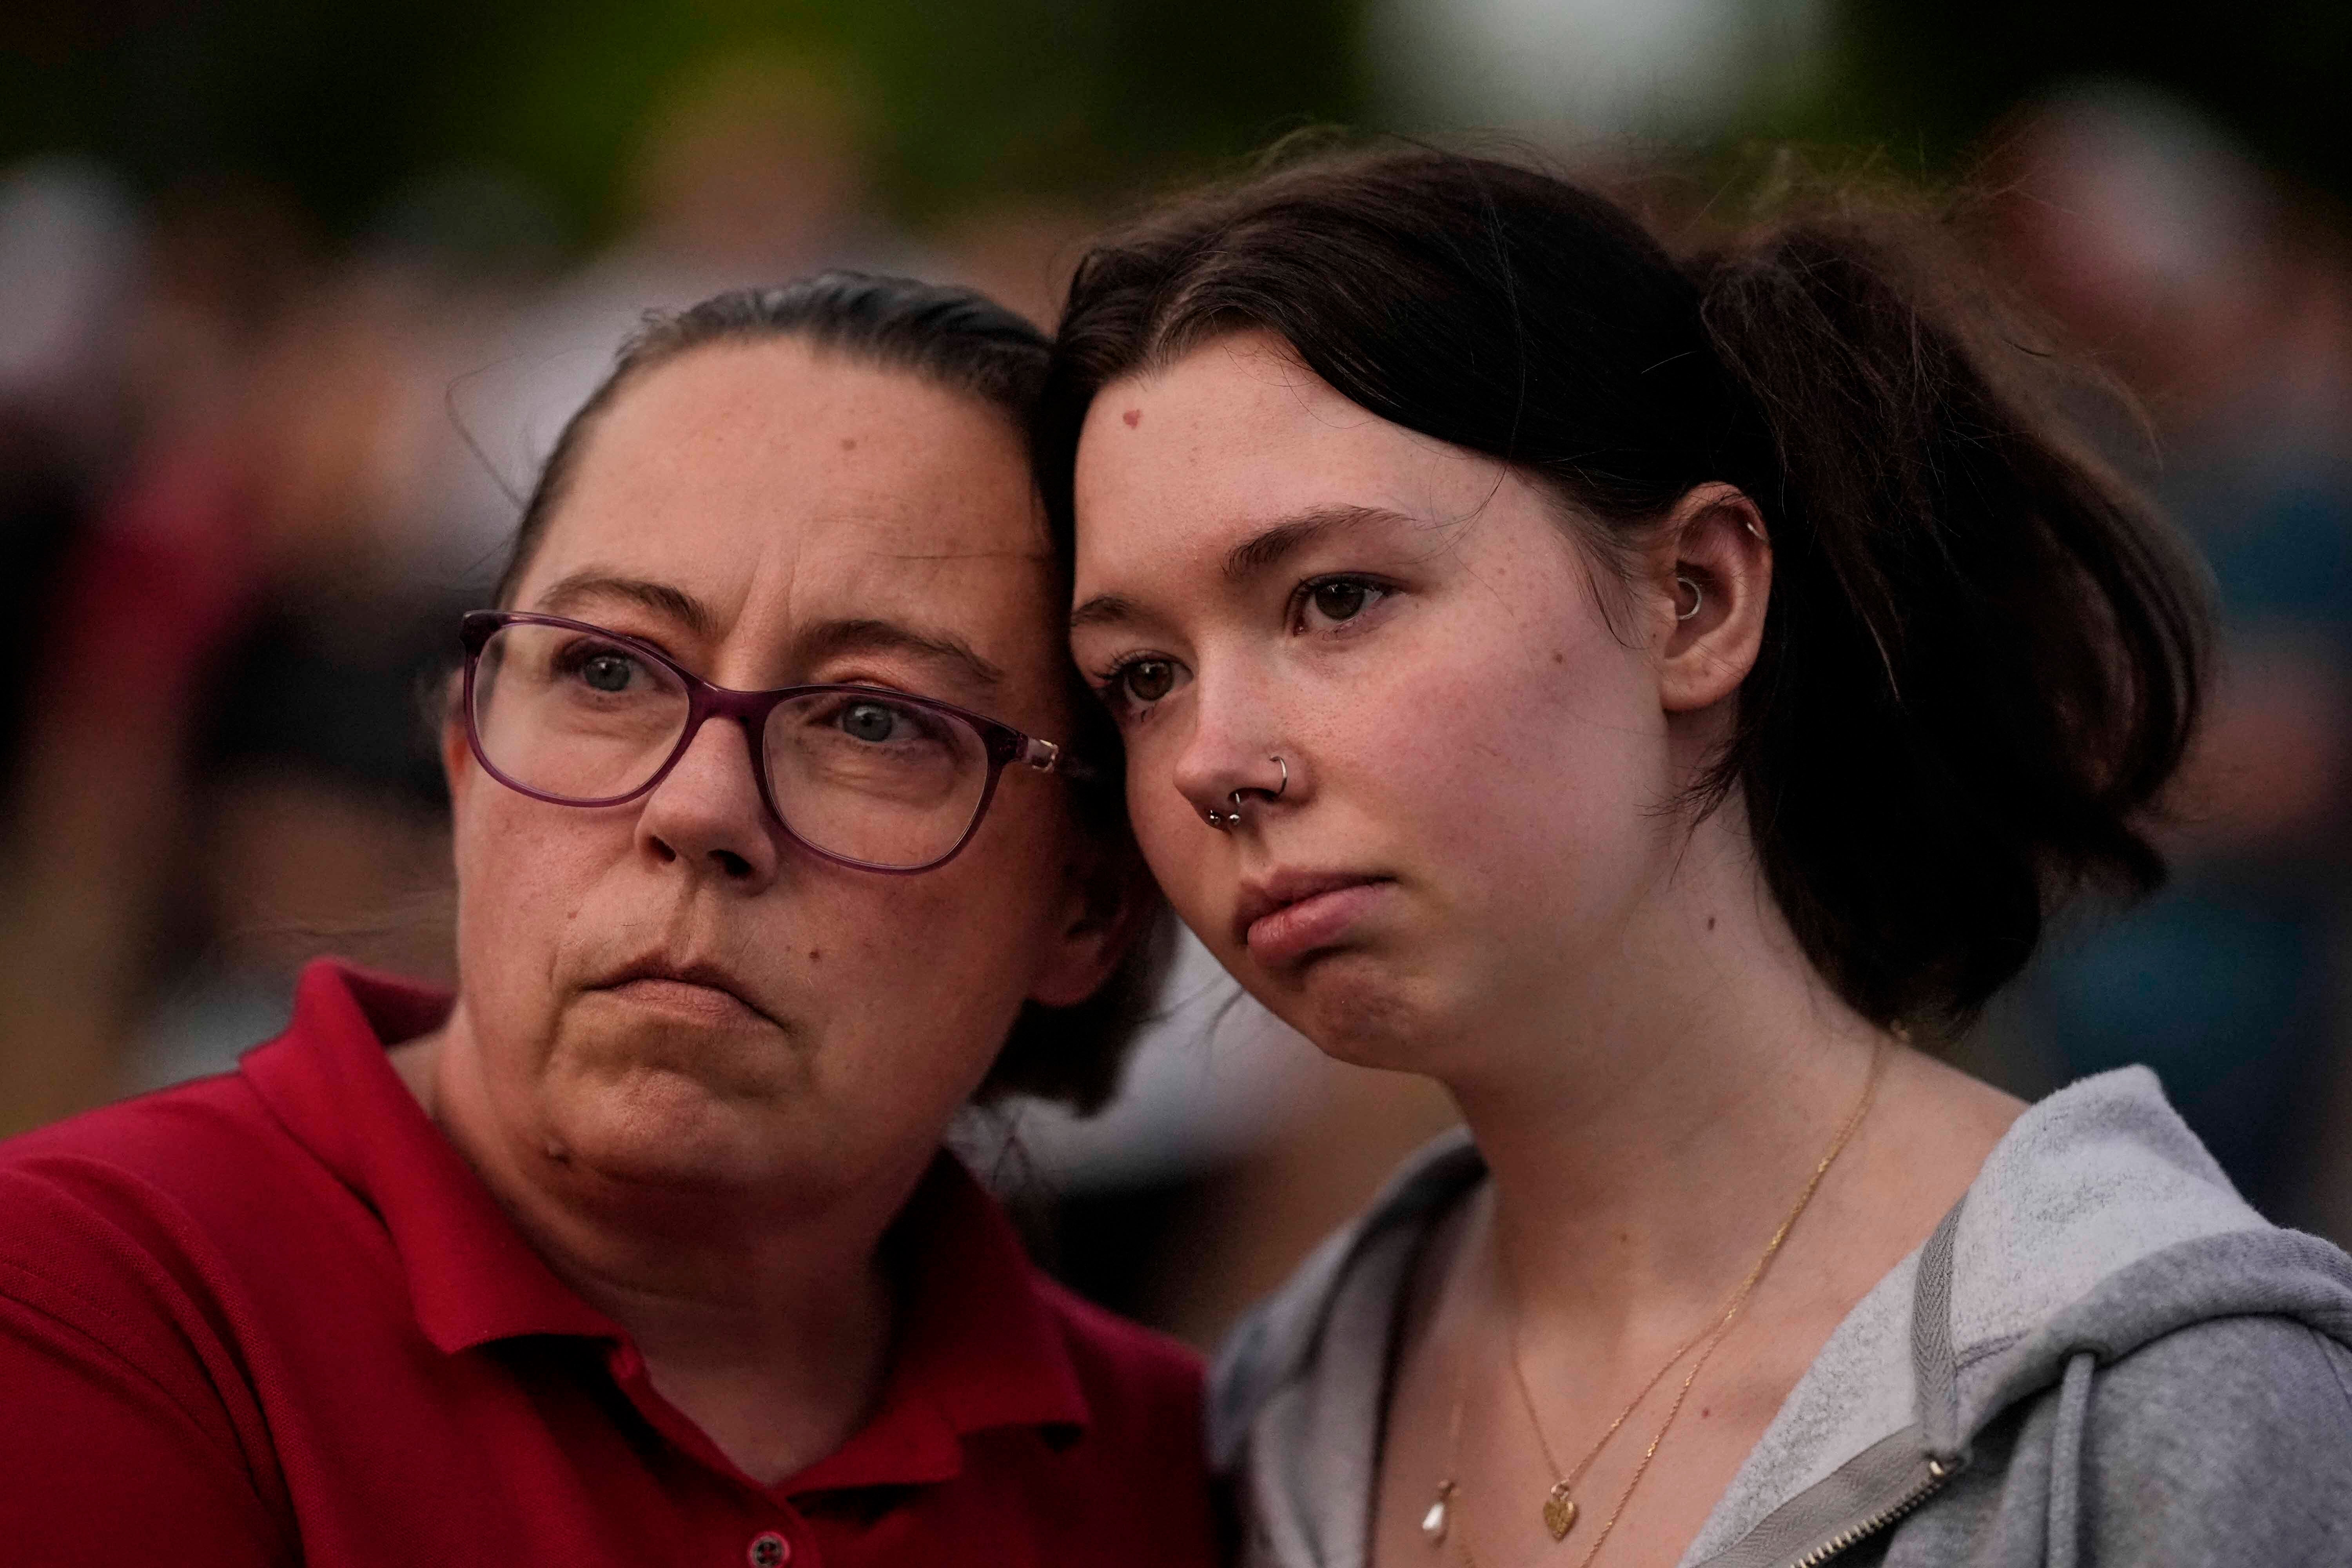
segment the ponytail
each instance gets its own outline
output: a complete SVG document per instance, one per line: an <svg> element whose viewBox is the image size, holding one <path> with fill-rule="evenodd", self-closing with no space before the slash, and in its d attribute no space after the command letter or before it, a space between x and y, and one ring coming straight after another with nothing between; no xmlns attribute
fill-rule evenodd
<svg viewBox="0 0 2352 1568"><path fill-rule="evenodd" d="M1768 884L1812 963L1856 1011L1882 1025L1960 1023L2027 962L2054 906L2089 883L2143 892L2163 877L2143 820L2183 754L2195 716L2206 631L2200 581L2186 552L2105 469L2069 445L2026 377L2032 357L2004 342L1958 292L1955 268L1924 264L1847 224L1789 226L1681 261L1622 207L1564 179L1508 163L1416 149L1319 159L1164 209L1090 252L1076 276L1041 409L1040 478L1060 548L1071 549L1070 477L1078 431L1095 392L1114 379L1243 327L1274 331L1339 394L1390 422L1519 467L1614 541L1632 543L1699 484L1728 481L1755 501L1769 530L1775 569L1761 650L1739 693L1731 734L1693 795L1702 812L1739 795Z"/></svg>
<svg viewBox="0 0 2352 1568"><path fill-rule="evenodd" d="M1774 522L1775 573L1763 643L1708 789L1742 792L1768 881L1809 955L1856 1009L1880 1021L1966 1016L2027 961L2053 904L2088 882L2141 894L2160 883L2164 868L2141 823L2181 759L2197 711L2205 630L2197 575L2182 549L2098 465L2063 445L2026 384L2004 384L1990 367L2017 354L1954 300L1948 272L1927 272L1863 234L1796 226L1694 265L1707 339L1737 393L1756 410L1769 453L1755 499Z"/></svg>

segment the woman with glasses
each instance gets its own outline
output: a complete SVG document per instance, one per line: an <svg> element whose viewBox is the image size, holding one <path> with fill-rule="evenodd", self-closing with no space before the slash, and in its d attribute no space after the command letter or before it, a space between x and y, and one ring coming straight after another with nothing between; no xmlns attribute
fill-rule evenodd
<svg viewBox="0 0 2352 1568"><path fill-rule="evenodd" d="M1213 1556L1194 1364L1182 1351L1066 1297L1034 1273L1003 1217L940 1142L964 1103L1015 1090L1099 1104L1152 981L1151 900L1118 805L1116 750L1068 672L1058 629L1067 596L1038 512L1024 437L1047 354L1026 324L969 292L834 273L784 289L725 296L648 326L564 432L528 506L494 608L466 616L443 742L453 810L461 983L454 999L327 963L305 973L291 1028L229 1074L92 1113L0 1146L0 1555L10 1562L366 1564L1204 1563Z"/></svg>
<svg viewBox="0 0 2352 1568"><path fill-rule="evenodd" d="M1144 853L1179 913L1252 994L1339 1059L1439 1079L1467 1126L1420 1156L1229 1342L1210 1394L1214 1459L1237 1487L1247 1563L1321 1568L1530 1564L2319 1563L2352 1561L2352 1274L2342 1253L2248 1210L2140 1068L2086 1080L2028 1108L1933 1055L2032 954L2046 918L2077 888L2146 889L2162 874L2147 818L2190 738L2203 624L2193 569L2163 531L2050 425L2022 377L2035 355L1964 310L1965 273L1916 262L1846 221L1787 223L1677 256L1611 202L1539 170L1428 150L1315 159L1154 213L1087 256L1070 291L1046 405L1047 493L1076 576L1070 646L1125 734L1128 803Z"/></svg>

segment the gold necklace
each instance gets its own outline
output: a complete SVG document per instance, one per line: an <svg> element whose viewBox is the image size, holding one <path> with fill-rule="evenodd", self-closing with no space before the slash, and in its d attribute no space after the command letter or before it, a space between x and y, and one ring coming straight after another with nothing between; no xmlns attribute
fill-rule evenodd
<svg viewBox="0 0 2352 1568"><path fill-rule="evenodd" d="M1665 1415L1579 1566L1588 1568L1612 1532L1679 1414L1696 1379L1740 1313L1831 1168L1850 1142L1873 1102L1886 1052L1883 1040L1874 1050L1864 1086L1856 1102L1753 1268L1696 1333L1682 1343L1645 1383L1570 1472L1562 1473L1549 1444L1525 1373L1518 1345L1516 1304L1507 1289L1505 1310L1510 1363L1519 1397L1554 1482L1543 1500L1540 1516L1554 1542L1563 1541L1580 1516L1572 1489L1614 1436L1670 1372L1696 1349L1699 1352ZM1424 1538L1434 1547L1453 1536L1465 1568L1478 1568L1465 1537L1454 1530L1458 1494L1458 1447L1466 1400L1467 1365L1458 1373L1449 1431L1447 1471L1420 1524Z"/></svg>

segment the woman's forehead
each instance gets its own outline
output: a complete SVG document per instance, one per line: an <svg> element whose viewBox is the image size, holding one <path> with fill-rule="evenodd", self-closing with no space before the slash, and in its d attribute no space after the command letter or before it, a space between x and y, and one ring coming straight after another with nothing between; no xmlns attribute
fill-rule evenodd
<svg viewBox="0 0 2352 1568"><path fill-rule="evenodd" d="M1494 496L1506 473L1496 462L1393 424L1346 399L1267 333L1246 333L1211 341L1170 364L1105 386L1087 414L1074 475L1081 590L1098 574L1152 576L1179 558L1204 570L1228 566L1234 551L1271 530L1342 513L1383 512L1439 527L1475 513Z"/></svg>
<svg viewBox="0 0 2352 1568"><path fill-rule="evenodd" d="M744 627L781 635L797 622L865 616L951 626L999 663L1025 660L1024 643L1049 644L1054 573L1023 447L1010 422L972 397L788 341L697 351L627 389L595 428L517 594L518 607L539 608L551 595L572 599L563 613L582 611L582 577L665 584L698 605L714 637Z"/></svg>

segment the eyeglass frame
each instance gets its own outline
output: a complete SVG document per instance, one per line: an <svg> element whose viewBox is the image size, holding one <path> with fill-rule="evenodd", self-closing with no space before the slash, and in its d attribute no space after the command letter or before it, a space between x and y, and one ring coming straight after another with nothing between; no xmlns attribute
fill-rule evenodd
<svg viewBox="0 0 2352 1568"><path fill-rule="evenodd" d="M462 616L459 635L465 653L463 700L468 750L486 773L501 784L530 799L593 810L627 804L654 792L681 761L708 719L733 719L744 728L754 780L766 812L791 841L822 858L851 868L888 875L914 875L938 868L961 854L984 821L1004 768L1015 763L1079 783L1092 773L1059 743L1028 734L1009 724L942 700L869 683L814 683L761 690L722 688L699 678L666 652L640 637L573 618L522 611L479 609ZM963 832L952 847L932 860L910 867L879 864L840 854L810 841L794 829L773 798L763 729L774 709L789 700L814 695L864 696L924 709L966 723L979 735L989 764L983 788ZM489 759L480 735L475 701L476 674L482 650L499 631L510 625L535 625L576 630L611 640L655 662L678 678L688 695L687 721L669 755L642 785L616 796L583 800L549 793L518 782Z"/></svg>

